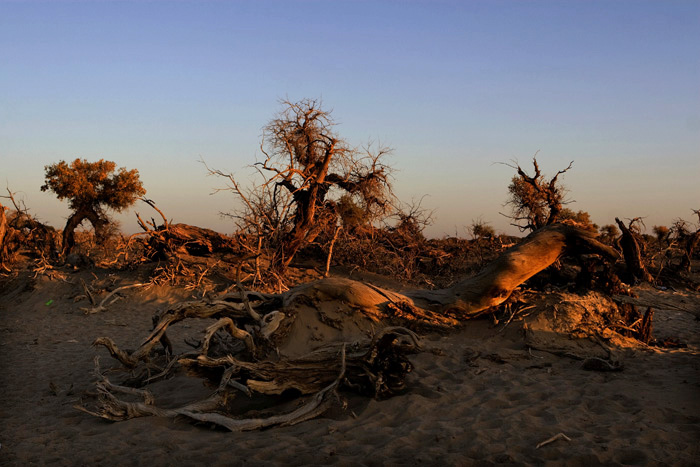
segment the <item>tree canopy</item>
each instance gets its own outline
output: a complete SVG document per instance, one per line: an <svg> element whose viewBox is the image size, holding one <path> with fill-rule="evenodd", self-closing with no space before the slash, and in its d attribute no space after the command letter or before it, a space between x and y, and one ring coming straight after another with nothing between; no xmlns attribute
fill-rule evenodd
<svg viewBox="0 0 700 467"><path fill-rule="evenodd" d="M115 173L116 166L114 162L100 159L97 163L78 158L69 164L63 161L45 167L45 183L40 190L54 192L59 200L68 199L70 208L75 212L68 218L63 234L63 253L69 253L75 244L74 230L87 218L94 227L97 239L101 237L104 229L110 222L105 213L103 208L112 209L118 212L130 206L140 197L146 193L139 178L138 169L128 170L122 167Z"/></svg>
<svg viewBox="0 0 700 467"><path fill-rule="evenodd" d="M118 212L132 205L138 198L146 193L139 178L138 169L128 170L122 166L115 174L116 163L102 159L96 162L91 162L78 158L69 164L63 161L45 167L45 184L41 187L41 191L50 191L55 193L59 200L68 199L70 209L79 210L86 208L98 208L102 206L112 209Z"/></svg>

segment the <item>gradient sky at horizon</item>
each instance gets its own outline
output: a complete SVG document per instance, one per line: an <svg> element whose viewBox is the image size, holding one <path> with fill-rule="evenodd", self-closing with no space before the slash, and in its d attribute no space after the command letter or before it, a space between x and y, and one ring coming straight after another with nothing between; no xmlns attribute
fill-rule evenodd
<svg viewBox="0 0 700 467"><path fill-rule="evenodd" d="M597 224L610 224L616 218L645 217L646 226L671 224L678 216L694 221L691 209L700 209L700 1L231 1L154 1L0 2L0 190L9 186L41 220L62 228L69 210L51 194L40 192L45 165L63 160L104 158L140 171L148 195L174 220L231 233L234 225L217 213L235 209L234 198L228 193L210 194L224 182L208 176L200 161L247 179L248 165L256 161L262 127L280 110L279 99L321 98L338 122L337 132L355 146L376 140L395 149L389 160L395 169L395 192L404 201L423 199L423 207L436 210L429 236L465 235L465 227L479 218L508 233L517 232L501 214L513 169L498 163L516 160L527 168L536 151L542 170L550 175L576 161L562 180L570 191L571 209L588 211ZM133 210L117 216L125 231L137 231ZM137 211L150 214L147 205L136 206Z"/></svg>

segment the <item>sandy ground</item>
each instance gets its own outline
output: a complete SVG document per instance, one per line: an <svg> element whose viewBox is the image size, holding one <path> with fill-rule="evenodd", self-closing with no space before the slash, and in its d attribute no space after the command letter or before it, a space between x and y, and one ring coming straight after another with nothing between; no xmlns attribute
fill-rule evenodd
<svg viewBox="0 0 700 467"><path fill-rule="evenodd" d="M671 350L627 350L622 354L623 372L584 371L580 361L526 348L521 328L515 320L503 332L487 320L474 321L449 336L433 335L425 336L427 351L411 358L415 365L406 393L381 402L346 393L347 409L337 408L324 416L295 426L234 434L182 419L144 418L114 423L90 416L73 408L92 387L93 357L99 354L105 364L111 361L105 350L90 347L95 337L110 336L123 347L135 348L150 330L153 311L186 295L185 291L129 289L121 300L102 313L87 315L81 310L88 302L74 300L81 292L77 277L92 278L89 272L65 273L71 283L43 277L28 281L26 272L18 279L3 284L0 293L0 465L18 465L480 465L509 464L542 465L700 465L700 323L700 299L698 294L646 289L641 292L658 296L695 313L659 308L655 316L655 337L673 336L688 344L688 348ZM159 404L176 404L183 398L204 397L210 390L199 381L180 377L155 393ZM110 276L104 271L94 271L103 283L127 284L135 278ZM176 343L191 330L187 324L170 338ZM538 448L540 443L560 433L568 436Z"/></svg>

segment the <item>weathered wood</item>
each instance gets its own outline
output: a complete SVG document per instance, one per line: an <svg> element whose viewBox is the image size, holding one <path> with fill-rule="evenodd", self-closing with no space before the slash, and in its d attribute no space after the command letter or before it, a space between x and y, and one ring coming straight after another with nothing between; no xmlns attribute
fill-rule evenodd
<svg viewBox="0 0 700 467"><path fill-rule="evenodd" d="M409 322L442 327L454 327L464 320L481 314L505 301L516 287L529 278L551 265L565 254L586 253L598 253L609 258L620 257L615 250L597 241L591 232L568 225L557 224L543 228L527 237L523 242L505 252L476 276L466 279L447 289L429 291L421 290L398 293L347 278L326 278L296 287L283 294L262 296L253 304L245 304L238 294L229 295L223 300L204 300L181 303L163 313L158 324L139 349L127 358L110 350L114 356L128 366L147 357L152 347L159 342L168 325L189 318L220 318L225 317L250 318L250 309L258 309L253 315L281 312L275 316L275 332L268 332L268 337L281 339L281 333L291 325L301 312L318 322L317 313L322 303L335 302L369 320L385 326L392 321ZM114 345L105 337L100 343L110 348ZM260 326L260 320L251 323Z"/></svg>
<svg viewBox="0 0 700 467"><path fill-rule="evenodd" d="M100 312L105 311L107 306L120 298L115 296L115 299L108 303L109 299L121 291L132 288L143 287L149 285L149 283L136 283L119 287L111 291L98 305L91 308L82 308L85 314L91 314ZM95 300L86 285L81 279L83 287L90 301L94 304Z"/></svg>
<svg viewBox="0 0 700 467"><path fill-rule="evenodd" d="M0 205L0 264L4 270L8 269L8 261L15 252L23 250L42 255L49 256L55 250L57 241L57 234L54 228L40 223L19 206L15 200L12 192L8 189L8 196L14 207L14 212L8 217L7 213L8 207Z"/></svg>
<svg viewBox="0 0 700 467"><path fill-rule="evenodd" d="M0 203L0 251L4 246L4 242L5 236L7 229L7 223L6 212L7 208Z"/></svg>
<svg viewBox="0 0 700 467"><path fill-rule="evenodd" d="M174 366L169 359L158 377L183 367L198 374L221 379L217 383L221 391L231 387L248 392L278 395L291 389L307 394L318 392L314 403L292 417L295 421L318 415L325 406L326 394L339 384L338 374L344 374L343 383L375 397L387 397L403 389L406 375L413 369L406 355L421 350L416 335L404 327L391 327L392 323L453 327L503 302L516 287L566 254L597 253L609 258L620 257L615 250L598 242L590 232L568 225L558 224L543 228L503 254L475 277L465 279L447 290L395 292L345 278L328 278L296 287L283 294L273 295L230 293L216 299L181 303L161 313L153 330L140 347L131 353L120 350L112 340L104 337L96 340L95 345L104 345L113 357L132 370L143 363L150 371L158 366L151 356L152 348L162 340L168 326L188 318L217 318L217 323L209 327L204 340L195 354L175 356L179 365ZM149 404L119 401L107 388L102 399L103 409L94 413L114 420L146 415L185 415L198 420L216 423L231 429L251 429L269 426L267 422L240 422L227 416L184 408L165 411ZM230 335L246 343L233 352L230 347L214 351L214 333L225 328ZM345 343L355 343L339 365L338 353ZM268 421L278 425L277 417ZM375 337L368 342L367 334Z"/></svg>
<svg viewBox="0 0 700 467"><path fill-rule="evenodd" d="M622 232L620 243L629 274L636 279L647 282L653 282L653 278L646 268L642 260L640 246L634 234L619 218L614 218Z"/></svg>
<svg viewBox="0 0 700 467"><path fill-rule="evenodd" d="M654 311L651 307L648 307L642 319L639 329L637 339L644 343L649 343L652 339L652 333L653 327L652 323L653 319Z"/></svg>
<svg viewBox="0 0 700 467"><path fill-rule="evenodd" d="M82 222L87 219L93 226L95 233L95 237L99 239L103 237L104 230L109 222L103 213L93 206L87 206L76 210L68 219L64 228L63 233L62 254L65 255L69 254L75 246L75 231Z"/></svg>
<svg viewBox="0 0 700 467"><path fill-rule="evenodd" d="M520 243L503 253L476 276L464 279L448 289L429 291L416 291L407 293L408 297L412 298L415 305L433 310L453 313L462 318L472 317L504 302L510 295L514 289L531 277L553 264L564 255L571 254L597 253L609 259L616 259L620 256L614 249L597 241L591 232L570 225L556 224L541 229L531 234Z"/></svg>
<svg viewBox="0 0 700 467"><path fill-rule="evenodd" d="M183 415L196 420L213 423L233 431L242 431L295 424L319 416L330 407L337 388L342 383L361 389L378 398L389 396L403 389L405 377L414 368L404 355L421 349L417 337L409 330L394 327L383 330L370 342L363 343L346 357L346 344L327 347L297 360L262 361L258 362L241 360L231 355L214 359L203 353L196 358L182 357L178 361L183 367L196 368L226 368L219 381L217 393L206 400L189 403L176 409L163 409L156 406L155 400L149 391L111 383L100 371L96 360L96 371L101 379L97 384L99 397L97 409L90 409L82 405L75 408L93 415L115 421L147 416L161 416L172 417ZM313 396L301 407L287 414L273 416L263 419L239 419L223 414L225 397L224 393L230 385L247 393L254 392L273 395L292 389ZM142 397L143 402L129 402L116 397L120 393ZM113 354L126 354L115 348L109 348ZM128 357L130 361L135 363L133 357Z"/></svg>

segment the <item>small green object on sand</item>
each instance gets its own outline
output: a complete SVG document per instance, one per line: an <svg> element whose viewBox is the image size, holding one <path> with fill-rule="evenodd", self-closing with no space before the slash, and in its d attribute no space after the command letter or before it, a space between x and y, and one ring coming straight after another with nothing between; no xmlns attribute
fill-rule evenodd
<svg viewBox="0 0 700 467"><path fill-rule="evenodd" d="M49 306L54 302L53 299L51 299L47 301L45 305L48 306Z"/></svg>

